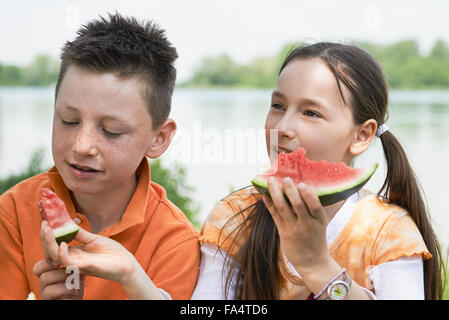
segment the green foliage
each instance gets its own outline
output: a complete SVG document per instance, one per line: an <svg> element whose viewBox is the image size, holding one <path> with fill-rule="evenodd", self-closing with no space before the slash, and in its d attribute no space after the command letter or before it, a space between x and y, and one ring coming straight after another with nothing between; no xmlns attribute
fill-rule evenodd
<svg viewBox="0 0 449 320"><path fill-rule="evenodd" d="M384 70L390 87L404 89L441 88L449 88L449 50L444 40L438 40L428 55L420 54L418 43L411 38L388 45L383 45L366 42L352 42L356 45L367 51L377 60ZM202 60L194 72L193 77L181 85L188 86L213 87L247 87L272 88L275 84L281 64L290 51L301 44L297 43L290 43L281 48L278 54L271 57L257 57L251 62L245 65L240 65L233 61L231 57L222 54L216 57L208 57Z"/></svg>
<svg viewBox="0 0 449 320"><path fill-rule="evenodd" d="M371 54L381 65L386 75L390 87L402 89L444 88L449 88L449 48L443 40L436 41L431 51L427 55L420 53L418 42L412 39L407 39L388 45L384 45L361 41L351 43L361 47ZM280 49L278 53L272 56L264 57L256 57L247 64L238 64L229 55L221 54L217 56L204 58L195 69L192 77L180 86L201 87L236 87L259 88L271 88L275 85L281 64L289 52L301 43L288 43ZM11 65L0 65L0 85L21 86L47 86L56 82L59 70L59 61L48 55L40 54L28 66L22 67Z"/></svg>
<svg viewBox="0 0 449 320"><path fill-rule="evenodd" d="M30 177L34 176L47 170L49 168L44 168L42 162L44 154L44 149L41 148L33 152L31 159L26 169L20 173L11 175L3 179L0 179L0 194L4 193L7 190L18 183Z"/></svg>
<svg viewBox="0 0 449 320"><path fill-rule="evenodd" d="M199 212L199 207L188 195L195 190L186 183L186 172L185 168L176 163L173 168L169 169L162 166L160 159L151 160L151 180L163 186L166 191L168 199L174 203L177 207L181 209L193 225L199 230L201 224L196 217Z"/></svg>
<svg viewBox="0 0 449 320"><path fill-rule="evenodd" d="M158 158L157 160L151 161L151 180L163 186L166 190L168 199L173 202L176 206L182 210L198 231L200 227L200 222L196 219L199 212L199 206L188 196L194 189L186 184L186 169L179 165L175 165L173 169L164 168ZM1 194L18 183L28 178L48 170L50 168L45 168L42 163L44 155L44 149L41 148L33 152L31 159L26 169L22 172L18 174L12 175L0 180L0 194Z"/></svg>
<svg viewBox="0 0 449 320"><path fill-rule="evenodd" d="M0 64L0 85L13 86L47 86L56 83L59 71L59 61L48 55L41 54L36 56L30 64L24 67L9 65L4 65Z"/></svg>

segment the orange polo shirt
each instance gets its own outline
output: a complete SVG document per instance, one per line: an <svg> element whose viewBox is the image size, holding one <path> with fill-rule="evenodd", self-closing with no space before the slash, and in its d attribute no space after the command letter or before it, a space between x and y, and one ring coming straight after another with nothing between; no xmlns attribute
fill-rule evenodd
<svg viewBox="0 0 449 320"><path fill-rule="evenodd" d="M138 182L136 190L121 220L99 233L119 242L133 254L156 286L168 292L173 299L190 299L196 284L200 259L200 252L197 232L182 212L168 200L164 189L156 183L150 181L150 167L148 161L145 157L137 170ZM55 191L64 202L70 215L83 228L90 231L90 226L86 216L76 211L69 192L57 170L54 166L49 171L30 178L13 187L0 196L0 299L26 299L30 291L34 292L37 299L40 299L39 279L33 272L33 267L37 261L44 259L42 246L39 235L42 218L37 205L41 195L41 188L47 187ZM116 282L88 276L85 280L84 299L126 299L125 291ZM80 245L75 240L70 245Z"/></svg>

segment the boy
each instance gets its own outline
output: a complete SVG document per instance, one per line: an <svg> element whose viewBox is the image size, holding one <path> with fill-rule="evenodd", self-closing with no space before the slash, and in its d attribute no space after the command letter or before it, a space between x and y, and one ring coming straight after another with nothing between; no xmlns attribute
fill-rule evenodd
<svg viewBox="0 0 449 320"><path fill-rule="evenodd" d="M87 276L81 290L72 290L64 283L69 274L45 256L38 236L42 219L37 205L43 186L54 190L64 202L72 219L84 229L116 240L132 253L157 287L173 299L189 299L196 283L200 257L197 233L182 212L167 199L164 188L150 181L150 170L147 158L157 158L167 149L176 131L176 125L169 115L176 74L173 64L177 56L176 50L165 37L163 30L151 23L140 23L133 19L116 14L87 24L78 31L78 37L64 46L61 56L61 69L56 87L52 139L52 150L55 166L47 172L26 180L7 191L0 198L0 299L25 299L30 291L44 299L71 298L98 299L126 299L123 289L115 282Z"/></svg>

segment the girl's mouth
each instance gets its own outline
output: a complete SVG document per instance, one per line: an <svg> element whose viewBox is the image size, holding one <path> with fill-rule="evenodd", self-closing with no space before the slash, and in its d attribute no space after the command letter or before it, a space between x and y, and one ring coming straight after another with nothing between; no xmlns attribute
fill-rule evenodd
<svg viewBox="0 0 449 320"><path fill-rule="evenodd" d="M278 154L282 152L285 153L291 153L292 151L288 149L282 148L278 148L274 150L278 153L276 154Z"/></svg>

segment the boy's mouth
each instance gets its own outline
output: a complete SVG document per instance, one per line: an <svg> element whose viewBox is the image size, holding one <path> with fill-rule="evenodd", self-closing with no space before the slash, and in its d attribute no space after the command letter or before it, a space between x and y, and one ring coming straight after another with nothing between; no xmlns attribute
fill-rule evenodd
<svg viewBox="0 0 449 320"><path fill-rule="evenodd" d="M86 166L82 166L77 164L69 163L69 165L73 168L83 172L98 172L101 170L97 170L93 168Z"/></svg>

